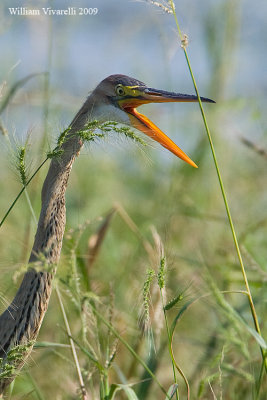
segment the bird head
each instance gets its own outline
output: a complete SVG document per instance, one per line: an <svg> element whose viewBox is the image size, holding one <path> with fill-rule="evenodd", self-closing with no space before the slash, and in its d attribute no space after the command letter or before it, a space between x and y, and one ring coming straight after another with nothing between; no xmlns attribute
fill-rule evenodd
<svg viewBox="0 0 267 400"><path fill-rule="evenodd" d="M197 96L177 93L156 89L148 87L142 82L124 75L111 75L102 81L93 92L90 97L94 98L93 114L96 119L103 120L113 120L133 127L141 131L180 158L197 169L197 166L181 149L150 120L144 115L137 111L137 107L144 104L153 103L178 102L198 102ZM202 102L215 103L210 99L201 97Z"/></svg>

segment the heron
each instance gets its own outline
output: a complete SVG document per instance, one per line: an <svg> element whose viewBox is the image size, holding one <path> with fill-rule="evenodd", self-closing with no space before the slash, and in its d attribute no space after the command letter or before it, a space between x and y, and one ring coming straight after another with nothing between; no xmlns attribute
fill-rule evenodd
<svg viewBox="0 0 267 400"><path fill-rule="evenodd" d="M115 121L135 128L159 143L179 158L196 168L197 166L179 147L148 118L136 110L139 106L150 103L181 102L198 102L198 96L165 91L148 87L142 81L123 75L116 74L108 77L99 83L89 96L70 124L68 133L62 145L60 156L52 159L42 189L41 197L42 203L38 224L33 246L29 260L29 267L13 300L6 310L0 315L0 355L3 364L8 358L9 352L16 346L25 346L22 358L14 362L14 367L19 370L30 353L32 345L36 339L46 311L51 293L53 279L60 256L66 220L65 194L69 177L74 160L78 156L83 145L83 139L77 134L89 121L96 120L100 122ZM15 375L11 375L0 380L0 395L14 378ZM202 102L215 103L210 99L201 97Z"/></svg>

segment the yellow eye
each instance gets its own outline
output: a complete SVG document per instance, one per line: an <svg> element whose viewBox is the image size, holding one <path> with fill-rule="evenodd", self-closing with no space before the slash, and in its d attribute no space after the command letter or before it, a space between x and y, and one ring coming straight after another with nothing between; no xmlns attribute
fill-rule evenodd
<svg viewBox="0 0 267 400"><path fill-rule="evenodd" d="M123 86L120 84L118 85L117 85L115 89L116 93L118 96L122 96L126 94L125 93Z"/></svg>

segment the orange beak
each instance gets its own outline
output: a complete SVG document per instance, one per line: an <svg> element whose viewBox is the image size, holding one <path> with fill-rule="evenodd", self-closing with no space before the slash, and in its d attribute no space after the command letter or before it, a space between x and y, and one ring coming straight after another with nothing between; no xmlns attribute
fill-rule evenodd
<svg viewBox="0 0 267 400"><path fill-rule="evenodd" d="M147 117L136 110L137 107L143 104L152 103L175 102L197 102L198 100L197 96L174 93L140 86L138 90L139 95L133 97L129 96L119 101L120 106L124 111L128 113L131 122L134 127L161 144L161 145L186 162L196 168L198 168L196 164L166 135L151 121ZM210 99L201 97L201 101L205 102L214 103L214 101Z"/></svg>

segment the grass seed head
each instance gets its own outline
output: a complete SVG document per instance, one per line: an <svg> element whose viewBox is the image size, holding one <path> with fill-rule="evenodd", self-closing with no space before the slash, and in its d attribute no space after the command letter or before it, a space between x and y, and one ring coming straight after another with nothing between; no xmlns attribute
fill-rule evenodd
<svg viewBox="0 0 267 400"><path fill-rule="evenodd" d="M168 14L173 14L173 12L172 5L170 0L166 1L159 2L154 0L147 0L147 2L159 8L164 12Z"/></svg>
<svg viewBox="0 0 267 400"><path fill-rule="evenodd" d="M158 275L158 284L160 289L163 289L165 285L165 273L166 259L164 256L160 261L160 265Z"/></svg>
<svg viewBox="0 0 267 400"><path fill-rule="evenodd" d="M154 270L150 269L148 269L147 272L147 276L143 286L143 298L144 316L144 320L145 326L148 326L150 321L149 309L150 291L151 284L154 278L155 274Z"/></svg>

